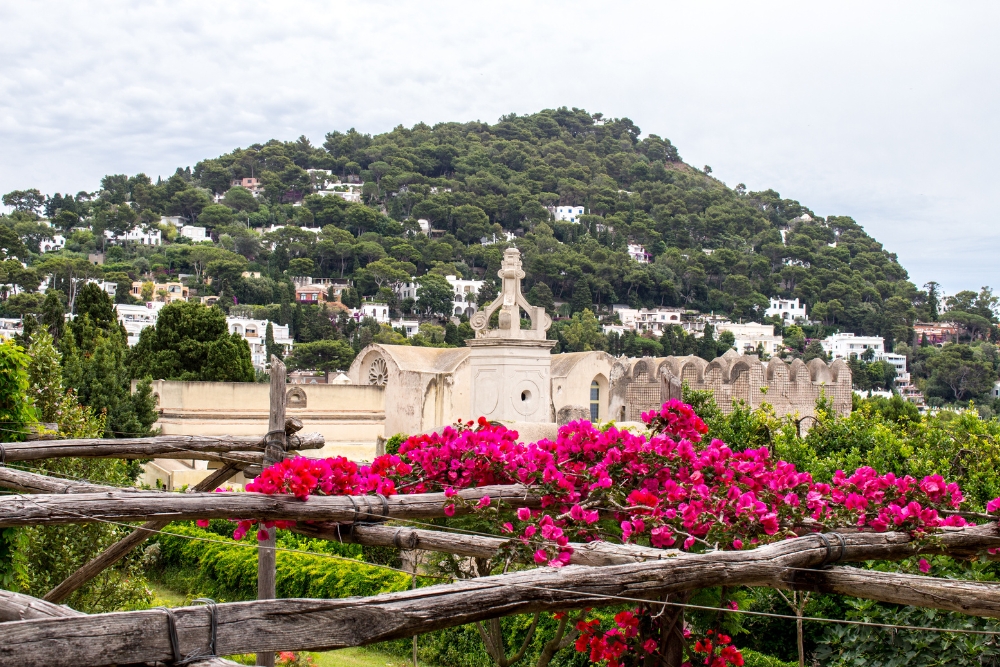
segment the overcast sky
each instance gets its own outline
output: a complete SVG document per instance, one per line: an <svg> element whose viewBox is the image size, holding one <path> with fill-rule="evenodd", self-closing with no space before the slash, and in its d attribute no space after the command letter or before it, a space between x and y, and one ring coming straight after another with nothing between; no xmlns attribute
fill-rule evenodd
<svg viewBox="0 0 1000 667"><path fill-rule="evenodd" d="M0 9L0 192L35 187L46 193L96 190L102 174L144 172L154 177L251 143L305 136L320 145L326 132L354 127L371 134L418 122L482 120L565 105L632 119L646 132L670 138L685 161L700 167L706 164L730 186L777 190L822 215L851 215L900 259L917 285L936 279L950 292L1000 283L995 270L1000 244L997 213L1000 77L999 3L839 2L820 3L438 2L77 2L3 2Z"/></svg>

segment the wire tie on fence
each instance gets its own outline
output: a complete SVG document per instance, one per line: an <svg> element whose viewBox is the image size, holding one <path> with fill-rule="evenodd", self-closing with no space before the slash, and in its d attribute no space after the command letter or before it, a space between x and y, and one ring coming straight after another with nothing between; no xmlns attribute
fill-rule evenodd
<svg viewBox="0 0 1000 667"><path fill-rule="evenodd" d="M182 659L179 644L174 613L171 609L162 606L156 608L164 611L167 616L168 634L168 638L170 642L173 657L172 664L181 664Z"/></svg>
<svg viewBox="0 0 1000 667"><path fill-rule="evenodd" d="M0 466L6 466L6 454L4 446L1 442L0 445Z"/></svg>
<svg viewBox="0 0 1000 667"><path fill-rule="evenodd" d="M352 523L356 523L358 521L359 513L359 509L355 500L351 494L347 496L350 501L352 505L354 510L354 514L352 519Z"/></svg>
<svg viewBox="0 0 1000 667"><path fill-rule="evenodd" d="M389 519L389 505L387 497L382 494L376 494L382 503L382 507L383 511L382 515L384 519Z"/></svg>
<svg viewBox="0 0 1000 667"><path fill-rule="evenodd" d="M840 561L846 553L847 544L844 536L837 532L833 532L829 534L835 536L840 543L840 550L835 560L833 557L833 548L831 543L826 534L820 533L815 533L822 541L826 548L826 553L822 562L816 569L823 570L829 569L833 564Z"/></svg>
<svg viewBox="0 0 1000 667"><path fill-rule="evenodd" d="M201 603L207 606L210 618L210 644L209 646L210 654L204 657L218 657L217 646L217 628L218 624L217 613L217 606L215 601L210 598L198 598L193 601L195 603Z"/></svg>

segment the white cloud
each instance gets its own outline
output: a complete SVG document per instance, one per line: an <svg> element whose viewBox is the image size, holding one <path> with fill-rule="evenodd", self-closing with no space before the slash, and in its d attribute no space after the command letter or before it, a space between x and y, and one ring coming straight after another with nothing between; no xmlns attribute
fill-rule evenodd
<svg viewBox="0 0 1000 667"><path fill-rule="evenodd" d="M144 171L155 177L247 143L306 135L318 144L331 129L383 132L399 124L479 119L492 122L501 114L565 105L631 118L645 130L671 138L689 163L712 165L718 178L755 189L772 187L821 213L852 215L901 259L918 284L934 278L953 290L991 282L998 169L995 162L998 44L992 33L1000 10L994 3L699 3L362 3L315 2L167 3L8 3L0 8L4 39L0 46L0 191L33 186L48 192L94 189L102 174Z"/></svg>

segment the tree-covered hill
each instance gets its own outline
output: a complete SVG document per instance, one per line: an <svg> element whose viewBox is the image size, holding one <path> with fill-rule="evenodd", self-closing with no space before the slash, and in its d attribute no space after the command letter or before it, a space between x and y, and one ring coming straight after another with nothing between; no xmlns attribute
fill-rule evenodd
<svg viewBox="0 0 1000 667"><path fill-rule="evenodd" d="M771 190L753 193L740 184L735 189L684 163L669 139L646 135L628 118L610 119L578 109L559 108L524 116L510 114L492 125L483 122L422 124L373 136L351 131L329 133L320 148L303 137L293 142L268 141L207 160L154 184L146 175L104 177L100 193L47 197L44 212L69 229L84 216L101 238L103 228L119 232L130 225L155 224L160 215L180 215L209 228L227 256L195 258L191 244L164 247L146 257L152 270L213 274L244 303L277 303L273 287L237 277L244 264L277 280L289 273L355 278L361 293L374 295L408 274L495 275L505 243L504 232L513 232L525 256L526 284L536 302L593 303L598 314L611 303L681 306L759 320L770 295L803 298L815 318L847 330L905 341L911 321L926 307L926 296L911 283L898 261L849 217L820 218L806 207ZM361 204L311 193L323 187L326 174L307 171L322 169L341 179L364 182ZM546 206L583 205L588 211L578 222L553 222ZM254 231L274 223L325 228L319 235L286 228L262 237ZM647 265L629 259L628 243L642 244L653 258ZM258 199L232 181L250 177L260 179L262 190ZM87 250L87 235L75 232L67 250ZM438 232L428 237L418 233L417 219L427 219Z"/></svg>

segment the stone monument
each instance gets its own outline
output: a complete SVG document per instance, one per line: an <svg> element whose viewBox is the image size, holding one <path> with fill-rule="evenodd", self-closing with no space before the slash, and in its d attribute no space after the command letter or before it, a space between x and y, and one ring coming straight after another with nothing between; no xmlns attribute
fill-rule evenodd
<svg viewBox="0 0 1000 667"><path fill-rule="evenodd" d="M551 371L551 350L556 341L546 340L546 333L552 323L544 308L530 305L521 292L521 281L524 275L518 248L507 248L498 275L502 280L502 289L497 299L483 309L476 312L469 322L477 337L465 343L470 349L472 413L493 420L528 422L552 422ZM527 313L531 325L527 328L521 328L521 309ZM489 327L494 313L498 315L496 328Z"/></svg>

